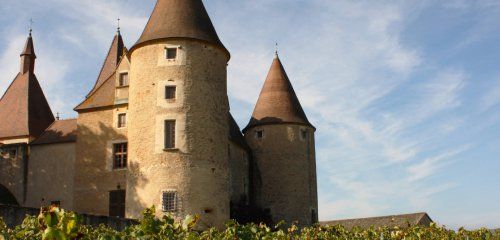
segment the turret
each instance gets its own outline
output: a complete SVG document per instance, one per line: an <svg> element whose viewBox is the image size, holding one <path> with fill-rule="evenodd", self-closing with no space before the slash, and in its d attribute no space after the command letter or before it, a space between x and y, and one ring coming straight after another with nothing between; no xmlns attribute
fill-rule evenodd
<svg viewBox="0 0 500 240"><path fill-rule="evenodd" d="M20 56L21 56L21 62L20 73L23 74L29 72L33 73L34 71L36 55L34 51L34 47L31 30L30 31L29 36L25 44L24 50L23 51Z"/></svg>
<svg viewBox="0 0 500 240"><path fill-rule="evenodd" d="M288 223L297 221L303 226L317 222L317 191L314 136L315 128L308 120L302 108L278 55L276 54L265 82L249 124L243 131L248 144L252 150L254 159L254 183L255 201L257 206L269 212L274 223L284 220Z"/></svg>
<svg viewBox="0 0 500 240"><path fill-rule="evenodd" d="M219 39L206 10L201 0L158 0L151 16L140 38L129 52L131 61L128 117L129 157L130 164L127 182L126 217L138 217L143 209L155 205L157 210L157 215L171 214L179 220L189 214L197 214L201 216L200 227L222 226L229 218L229 202L228 135L229 128L228 119L229 107L227 95L227 65L229 58L229 53Z"/></svg>

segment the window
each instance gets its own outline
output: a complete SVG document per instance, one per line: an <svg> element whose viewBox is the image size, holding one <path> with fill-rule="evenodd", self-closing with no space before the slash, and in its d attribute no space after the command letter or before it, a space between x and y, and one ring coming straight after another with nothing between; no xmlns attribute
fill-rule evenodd
<svg viewBox="0 0 500 240"><path fill-rule="evenodd" d="M118 121L117 126L118 128L122 128L126 127L126 115L125 113L121 113L119 114L118 115Z"/></svg>
<svg viewBox="0 0 500 240"><path fill-rule="evenodd" d="M175 99L176 97L176 86L166 86L165 89L165 99Z"/></svg>
<svg viewBox="0 0 500 240"><path fill-rule="evenodd" d="M172 213L177 211L177 192L175 191L164 191L162 195L162 211L164 212L168 212Z"/></svg>
<svg viewBox="0 0 500 240"><path fill-rule="evenodd" d="M8 150L9 158L13 159L17 158L17 150L16 148L12 148Z"/></svg>
<svg viewBox="0 0 500 240"><path fill-rule="evenodd" d="M256 131L256 138L259 140L263 139L264 132L262 131L264 130L258 130L260 131Z"/></svg>
<svg viewBox="0 0 500 240"><path fill-rule="evenodd" d="M166 48L166 59L169 60L175 60L177 57L177 48Z"/></svg>
<svg viewBox="0 0 500 240"><path fill-rule="evenodd" d="M173 149L176 147L175 138L175 130L176 121L174 120L168 120L166 121L165 122L165 149Z"/></svg>
<svg viewBox="0 0 500 240"><path fill-rule="evenodd" d="M114 158L113 165L113 169L122 169L127 167L127 143L117 143L119 144L114 144L113 154Z"/></svg>
<svg viewBox="0 0 500 240"><path fill-rule="evenodd" d="M302 129L301 128L300 133L301 140L306 140L308 136L308 133L306 129Z"/></svg>
<svg viewBox="0 0 500 240"><path fill-rule="evenodd" d="M129 84L129 80L128 73L121 73L119 76L119 86L128 86Z"/></svg>
<svg viewBox="0 0 500 240"><path fill-rule="evenodd" d="M114 217L119 217L124 218L125 216L125 202L126 194L125 190L115 190L109 192L109 216Z"/></svg>

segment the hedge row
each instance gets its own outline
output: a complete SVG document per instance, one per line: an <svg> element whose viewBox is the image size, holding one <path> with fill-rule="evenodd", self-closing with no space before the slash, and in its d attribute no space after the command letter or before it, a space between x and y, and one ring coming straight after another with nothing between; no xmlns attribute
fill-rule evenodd
<svg viewBox="0 0 500 240"><path fill-rule="evenodd" d="M181 223L177 223L171 218L166 216L161 219L155 218L155 208L144 210L142 218L137 225L131 226L120 232L104 226L92 227L81 225L81 219L77 214L65 211L55 207L50 208L42 208L39 217L27 216L23 223L13 229L7 228L4 222L0 217L0 240L21 239L66 240L78 239L87 240L152 239L179 239L194 240L201 239L205 240L214 239L226 240L247 239L273 239L284 240L301 239L308 240L319 239L358 240L371 239L376 240L395 239L399 240L430 239L496 240L500 240L500 230L494 233L486 229L481 229L473 231L467 231L463 229L452 231L434 224L430 227L388 228L354 229L348 230L340 226L317 226L300 229L293 225L287 228L281 224L272 228L262 224L253 224L241 225L234 222L229 222L224 230L210 229L203 231L196 231L197 216L189 216Z"/></svg>

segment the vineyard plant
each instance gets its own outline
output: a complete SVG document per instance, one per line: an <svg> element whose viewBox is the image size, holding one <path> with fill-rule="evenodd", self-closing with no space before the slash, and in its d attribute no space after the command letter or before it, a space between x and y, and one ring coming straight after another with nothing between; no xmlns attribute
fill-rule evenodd
<svg viewBox="0 0 500 240"><path fill-rule="evenodd" d="M31 240L71 240L75 239L90 240L119 240L126 239L151 240L162 239L211 240L236 240L240 239L245 240L269 239L288 240L296 239L311 240L319 239L358 240L371 239L375 240L390 239L406 240L429 239L500 240L500 231L492 232L486 229L481 229L473 231L462 229L455 231L438 226L434 224L429 227L421 227L417 226L402 228L395 227L391 228L387 227L364 229L357 228L348 230L340 226L316 226L304 228L299 228L294 225L287 227L283 224L271 227L261 224L253 224L241 225L235 222L229 222L224 229L210 229L203 231L196 230L197 216L188 216L183 222L177 223L170 217L166 216L161 219L155 218L155 208L146 209L138 223L128 227L122 231L116 231L105 226L93 227L81 225L82 219L77 214L65 211L56 207L42 208L39 216L27 216L21 225L10 230L0 218L0 240L22 239Z"/></svg>

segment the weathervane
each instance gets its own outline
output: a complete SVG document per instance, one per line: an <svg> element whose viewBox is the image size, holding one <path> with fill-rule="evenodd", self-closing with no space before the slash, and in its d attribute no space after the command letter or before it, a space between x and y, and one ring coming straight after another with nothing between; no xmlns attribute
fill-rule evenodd
<svg viewBox="0 0 500 240"><path fill-rule="evenodd" d="M33 24L34 22L32 18L31 17L29 21L30 23L29 32L30 36L31 36Z"/></svg>
<svg viewBox="0 0 500 240"><path fill-rule="evenodd" d="M275 42L275 55L278 56L278 42Z"/></svg>

